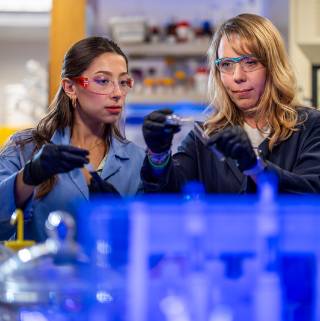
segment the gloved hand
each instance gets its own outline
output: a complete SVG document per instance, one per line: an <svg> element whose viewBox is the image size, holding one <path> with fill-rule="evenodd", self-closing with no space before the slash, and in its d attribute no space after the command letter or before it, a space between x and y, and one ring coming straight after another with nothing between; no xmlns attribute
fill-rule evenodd
<svg viewBox="0 0 320 321"><path fill-rule="evenodd" d="M28 161L24 167L23 174L23 180L25 184L32 185L36 186L42 183L54 175L67 172L76 168L81 168L85 164L89 162L89 159L87 157L89 153L87 150L82 149L69 145L65 145L45 144L41 148L34 156L30 161Z"/></svg>
<svg viewBox="0 0 320 321"><path fill-rule="evenodd" d="M180 126L174 125L165 124L166 116L170 115L174 112L169 109L163 109L161 110L157 110L151 113L144 118L143 126L142 128L143 134L147 147L154 153L160 153L168 151L171 147L173 136L176 133L180 130Z"/></svg>
<svg viewBox="0 0 320 321"><path fill-rule="evenodd" d="M219 133L212 136L208 141L207 145L211 145L214 144L217 149L224 154L224 156L232 158L236 160L239 170L244 171L253 168L257 163L257 158L247 134L242 127L238 126L233 127L229 127L225 129Z"/></svg>
<svg viewBox="0 0 320 321"><path fill-rule="evenodd" d="M115 196L120 196L120 193L116 190L114 186L108 182L103 180L96 172L90 172L91 176L91 179L89 187L89 192L91 196L94 194L109 194Z"/></svg>

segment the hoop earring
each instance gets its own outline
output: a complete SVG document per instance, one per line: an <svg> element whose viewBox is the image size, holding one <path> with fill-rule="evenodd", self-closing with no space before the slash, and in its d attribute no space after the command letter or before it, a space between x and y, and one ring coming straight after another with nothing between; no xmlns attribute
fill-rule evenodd
<svg viewBox="0 0 320 321"><path fill-rule="evenodd" d="M77 106L77 98L78 97L74 96L70 98L71 100L72 105L75 109Z"/></svg>

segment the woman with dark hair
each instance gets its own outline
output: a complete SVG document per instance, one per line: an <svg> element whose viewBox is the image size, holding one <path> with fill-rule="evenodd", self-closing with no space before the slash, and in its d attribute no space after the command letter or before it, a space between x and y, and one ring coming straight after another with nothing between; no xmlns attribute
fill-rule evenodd
<svg viewBox="0 0 320 321"><path fill-rule="evenodd" d="M142 171L145 192L180 192L188 181L201 181L207 193L251 193L256 191L256 183L259 173L272 172L277 175L279 192L302 194L320 192L320 112L314 109L301 106L296 97L296 80L280 33L268 19L254 14L241 14L224 22L216 31L208 55L210 67L209 84L209 95L215 112L203 123L204 134L192 130L178 149L178 153L171 157L170 148L174 133L179 130L179 126L168 124L167 117L173 112L169 110L158 110L148 115L144 120L143 129L144 138L149 149Z"/></svg>
<svg viewBox="0 0 320 321"><path fill-rule="evenodd" d="M1 205L0 210L1 238L11 237L12 231L8 224L11 215L15 208L23 208L25 216L26 237L42 242L46 238L44 224L49 212L56 210L69 210L76 199L88 199L92 193L106 193L124 196L136 194L140 188L140 170L144 155L143 149L125 139L120 127L121 117L127 94L134 84L128 73L128 60L124 53L114 42L102 37L88 37L76 43L69 49L64 58L61 84L47 114L35 128L16 133L0 152L0 189Z"/></svg>

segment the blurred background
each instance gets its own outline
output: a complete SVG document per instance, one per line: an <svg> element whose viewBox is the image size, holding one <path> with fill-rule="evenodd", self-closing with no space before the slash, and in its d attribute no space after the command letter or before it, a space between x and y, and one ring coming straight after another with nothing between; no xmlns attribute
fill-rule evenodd
<svg viewBox="0 0 320 321"><path fill-rule="evenodd" d="M206 88L208 74L206 56L212 34L217 26L224 20L242 12L256 13L270 18L282 33L298 78L299 97L305 105L320 106L319 84L320 52L320 0L202 0L194 1L188 0L176 2L169 0L156 1L134 0L127 2L112 0L0 0L0 107L0 145L14 130L34 125L44 114L59 84L61 65L64 53L72 43L88 35L101 35L113 38L129 56L130 71L135 80L135 87L128 97L126 112L126 136L143 146L140 127L144 115L158 107L169 107L183 115L200 115L207 105ZM185 133L183 132L175 138L179 140Z"/></svg>
<svg viewBox="0 0 320 321"><path fill-rule="evenodd" d="M69 254L71 262L79 252L69 238L63 239L58 250L47 245L46 251L22 252L26 256L14 257L0 271L0 310L5 307L9 312L0 314L0 320L39 321L96 320L165 321L313 321L320 320L319 198L280 200L270 193L270 186L266 185L257 198L232 199L220 197L204 200L198 199L197 192L186 194L183 199L166 199L125 202L99 201L90 207L79 205L82 241L94 266L78 275L78 270L52 269L47 260L48 256L61 259L60 254ZM135 80L135 87L128 97L125 115L127 137L142 146L141 123L146 114L160 107L171 107L179 115L200 118L207 113L207 81L208 73L206 55L214 31L221 22L239 13L248 12L266 16L278 27L284 39L297 76L299 98L304 105L320 106L320 0L199 0L195 1L143 0L117 1L113 0L0 0L0 145L17 129L34 126L45 113L59 83L63 55L72 44L85 36L102 35L114 39L128 56L130 72ZM18 319L11 303L16 303L16 310L23 308ZM174 148L185 133L187 127L175 139ZM122 300L128 300L128 312L124 313ZM121 264L130 266L127 270L118 268ZM48 302L38 305L40 300L48 297ZM96 299L87 300L92 291ZM189 307L193 317L185 316ZM118 250L113 253L109 248L110 244ZM109 286L100 288L100 281ZM115 304L109 306L114 294ZM152 212L152 221L147 219ZM278 266L281 274L276 274ZM43 308L42 314L37 310Z"/></svg>

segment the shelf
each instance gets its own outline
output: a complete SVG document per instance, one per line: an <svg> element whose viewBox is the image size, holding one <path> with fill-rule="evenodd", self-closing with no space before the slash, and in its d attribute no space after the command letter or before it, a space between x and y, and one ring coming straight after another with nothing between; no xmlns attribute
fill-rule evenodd
<svg viewBox="0 0 320 321"><path fill-rule="evenodd" d="M47 12L26 12L28 13L18 12L14 13L10 12L0 12L0 39L10 41L30 41L28 40L37 41L44 41L42 40L48 41L48 33L50 22L50 14Z"/></svg>
<svg viewBox="0 0 320 321"><path fill-rule="evenodd" d="M196 40L192 42L180 43L165 43L167 42L152 43L130 44L126 43L120 44L120 46L126 54L127 54L131 57L143 57L147 56L154 57L161 57L165 56L176 57L206 57L208 49L210 45L210 39L208 38L206 39L202 39Z"/></svg>
<svg viewBox="0 0 320 321"><path fill-rule="evenodd" d="M205 104L207 101L206 94L201 94L196 92L188 91L179 93L171 92L173 93L154 92L147 94L143 94L131 93L128 95L127 102L130 103L167 103L186 102L190 102L201 103Z"/></svg>

